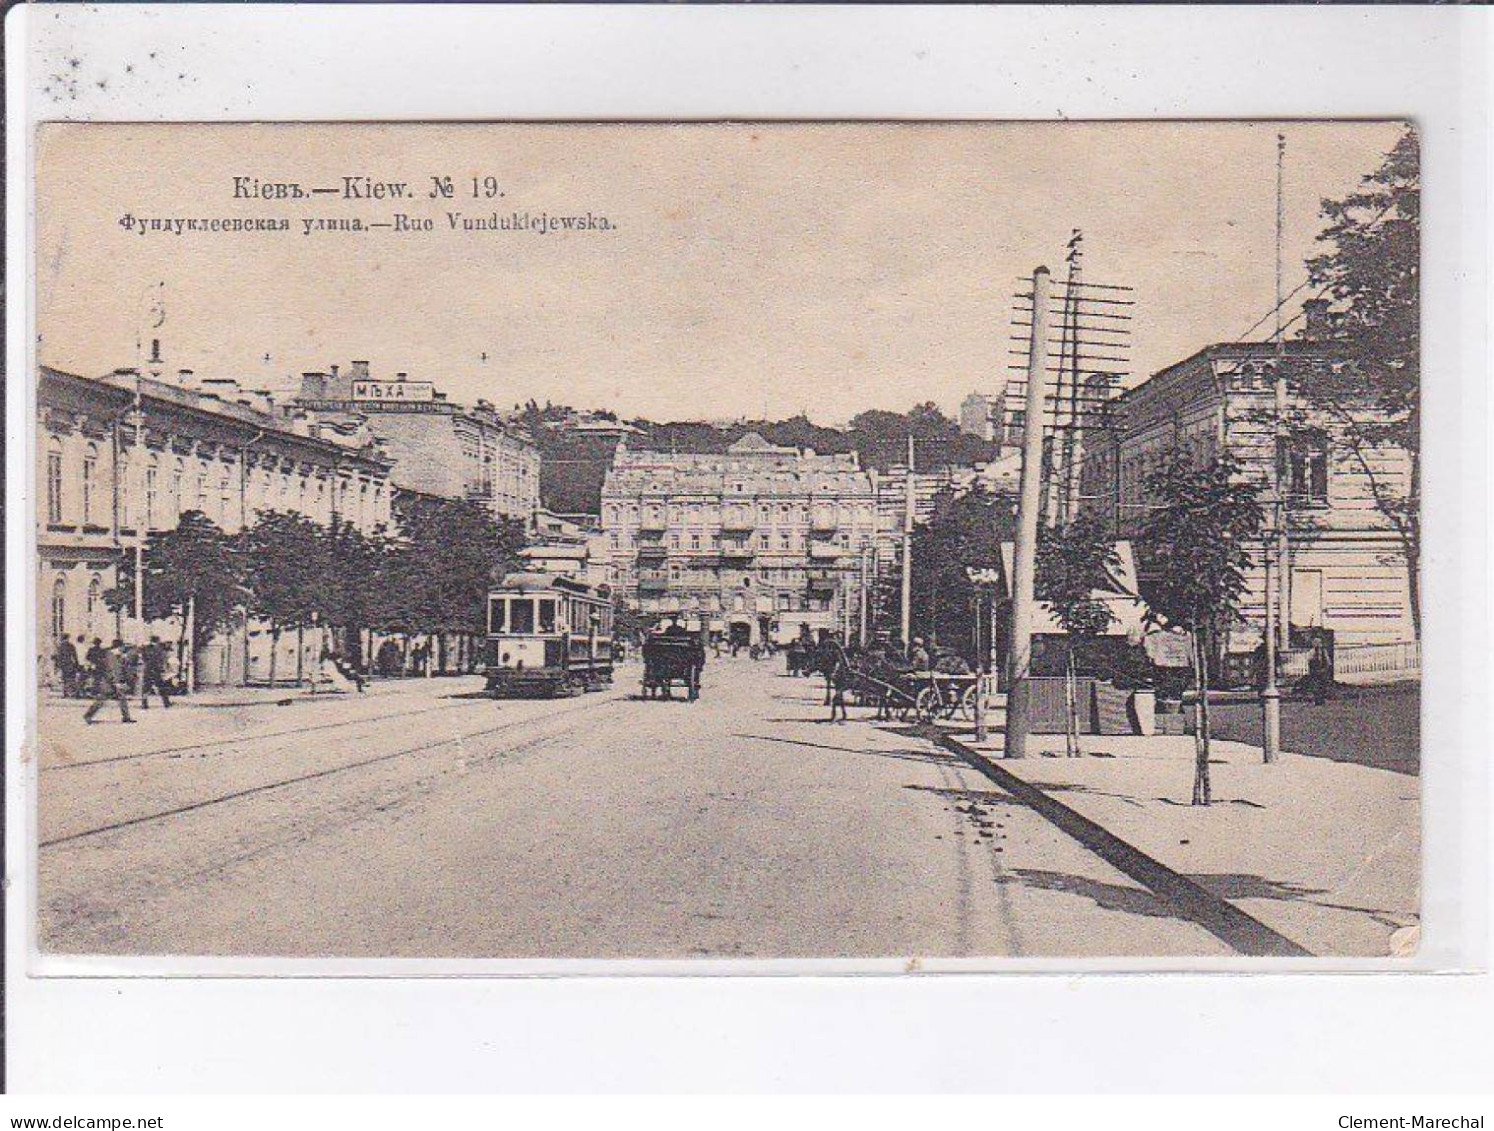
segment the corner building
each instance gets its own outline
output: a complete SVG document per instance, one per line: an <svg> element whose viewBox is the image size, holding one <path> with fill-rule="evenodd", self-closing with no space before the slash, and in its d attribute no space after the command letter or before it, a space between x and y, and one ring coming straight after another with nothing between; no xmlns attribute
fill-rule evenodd
<svg viewBox="0 0 1494 1131"><path fill-rule="evenodd" d="M873 476L861 469L855 453L825 454L772 444L750 432L719 454L678 454L618 448L602 489L602 530L609 578L621 600L650 617L677 617L693 628L706 628L743 643L790 640L805 626L850 639L860 633L864 594L869 599L876 564L877 494Z"/></svg>

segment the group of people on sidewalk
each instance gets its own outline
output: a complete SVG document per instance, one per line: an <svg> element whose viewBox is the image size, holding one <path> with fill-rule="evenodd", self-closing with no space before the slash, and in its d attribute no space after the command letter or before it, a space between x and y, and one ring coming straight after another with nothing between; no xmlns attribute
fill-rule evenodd
<svg viewBox="0 0 1494 1131"><path fill-rule="evenodd" d="M80 634L75 641L65 637L58 642L53 658L65 698L89 698L90 703L84 714L84 721L91 724L100 710L111 700L118 703L122 722L130 724L129 699L138 692L142 709L148 709L150 694L159 695L163 708L170 708L172 694L180 694L180 689L168 675L171 659L171 649L156 636L137 648L116 638L107 648L96 636L80 657L79 650L87 640Z"/></svg>

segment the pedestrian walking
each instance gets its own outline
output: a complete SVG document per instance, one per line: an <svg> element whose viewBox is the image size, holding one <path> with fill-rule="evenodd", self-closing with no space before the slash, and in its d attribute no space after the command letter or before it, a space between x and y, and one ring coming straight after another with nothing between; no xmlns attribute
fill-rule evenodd
<svg viewBox="0 0 1494 1131"><path fill-rule="evenodd" d="M167 649L157 636L152 636L149 643L143 649L139 659L141 670L140 692L142 709L149 709L148 697L153 690L159 694L164 709L171 707L165 675L167 656Z"/></svg>
<svg viewBox="0 0 1494 1131"><path fill-rule="evenodd" d="M84 670L82 674L82 692L89 696L96 694L103 676L104 660L107 652L100 638L95 637L84 656Z"/></svg>
<svg viewBox="0 0 1494 1131"><path fill-rule="evenodd" d="M128 700L129 688L128 669L129 657L122 641L116 639L112 647L106 650L100 647L99 672L93 700L83 716L84 722L91 725L97 712L111 699L116 700L120 708L122 724L135 722L130 716Z"/></svg>
<svg viewBox="0 0 1494 1131"><path fill-rule="evenodd" d="M54 654L54 660L62 686L63 695L69 699L78 696L81 665L76 647L68 637L64 636L60 639Z"/></svg>

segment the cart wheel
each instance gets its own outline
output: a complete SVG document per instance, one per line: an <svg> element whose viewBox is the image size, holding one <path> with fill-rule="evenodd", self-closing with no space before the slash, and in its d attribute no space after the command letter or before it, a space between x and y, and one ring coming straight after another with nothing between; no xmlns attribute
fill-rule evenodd
<svg viewBox="0 0 1494 1131"><path fill-rule="evenodd" d="M941 711L943 704L936 689L932 687L926 687L919 691L916 702L916 715L919 722L931 722Z"/></svg>
<svg viewBox="0 0 1494 1131"><path fill-rule="evenodd" d="M979 692L979 686L977 682L968 687L960 698L959 703L959 709L962 719L969 721L974 719L976 711L977 696Z"/></svg>

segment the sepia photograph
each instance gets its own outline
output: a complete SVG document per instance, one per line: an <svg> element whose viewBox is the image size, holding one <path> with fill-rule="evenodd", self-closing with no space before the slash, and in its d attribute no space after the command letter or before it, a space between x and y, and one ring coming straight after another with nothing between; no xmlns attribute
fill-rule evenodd
<svg viewBox="0 0 1494 1131"><path fill-rule="evenodd" d="M1407 959L1421 933L1420 152L1416 125L1396 120L1225 121L522 123L43 123L35 136L35 316L31 462L35 941L42 956L590 961L973 960ZM43 93L64 110L70 77L60 72Z"/></svg>

